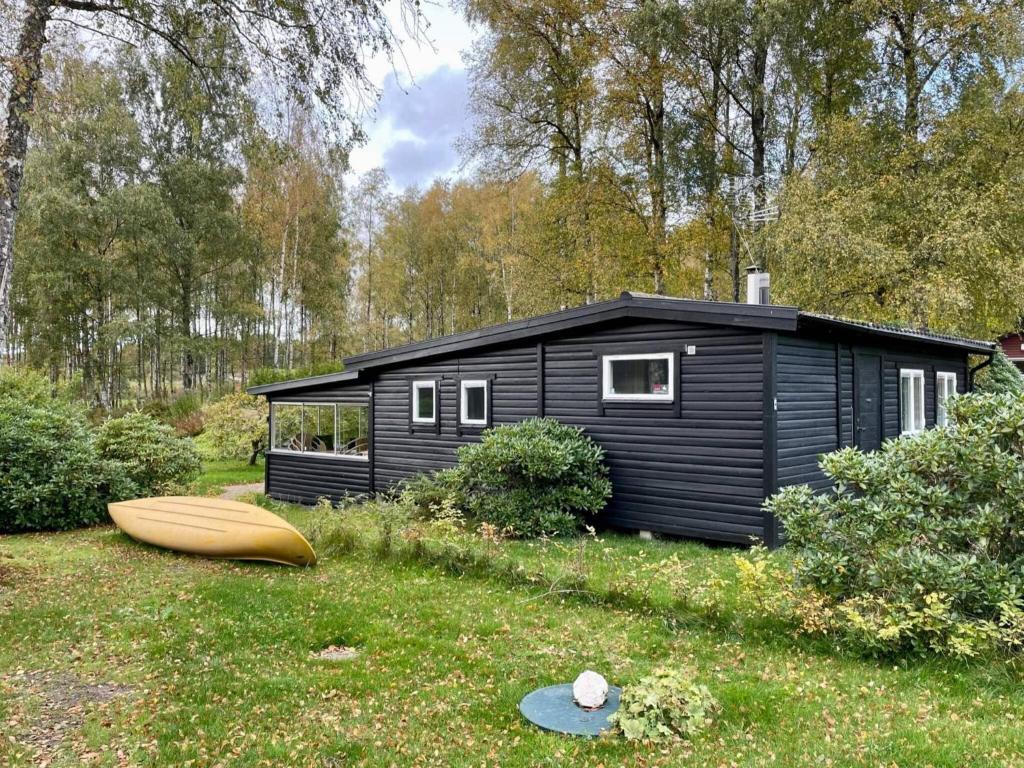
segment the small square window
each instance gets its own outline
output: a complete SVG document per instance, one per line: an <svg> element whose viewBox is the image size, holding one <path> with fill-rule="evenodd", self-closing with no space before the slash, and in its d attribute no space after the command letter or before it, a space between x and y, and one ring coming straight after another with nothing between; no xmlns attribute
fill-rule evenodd
<svg viewBox="0 0 1024 768"><path fill-rule="evenodd" d="M672 353L655 353L653 354L609 355L603 356L602 375L603 400L640 401L672 401L674 397L674 369Z"/></svg>
<svg viewBox="0 0 1024 768"><path fill-rule="evenodd" d="M488 380L462 380L461 385L460 399L461 403L460 411L460 423L467 425L488 425Z"/></svg>
<svg viewBox="0 0 1024 768"><path fill-rule="evenodd" d="M413 381L412 404L413 409L412 420L416 423L435 423L437 418L436 397L436 385L434 381Z"/></svg>
<svg viewBox="0 0 1024 768"><path fill-rule="evenodd" d="M941 426L948 426L948 418L947 403L949 399L957 394L957 378L955 373L951 372L936 372L936 425Z"/></svg>
<svg viewBox="0 0 1024 768"><path fill-rule="evenodd" d="M900 422L902 434L915 434L925 430L925 411L924 374L922 370L906 369L900 369Z"/></svg>

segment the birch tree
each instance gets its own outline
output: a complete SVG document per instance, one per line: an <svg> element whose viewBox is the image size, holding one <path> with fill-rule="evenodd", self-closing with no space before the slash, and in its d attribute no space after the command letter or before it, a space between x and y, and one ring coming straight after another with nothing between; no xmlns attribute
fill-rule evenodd
<svg viewBox="0 0 1024 768"><path fill-rule="evenodd" d="M67 23L124 41L161 44L204 79L225 63L205 56L203 43L210 42L182 20L192 19L217 20L219 33L230 37L242 55L228 66L256 70L278 82L303 103L312 103L330 122L342 142L360 137L360 100L373 90L366 73L366 53L393 53L397 40L381 0L353 4L324 0L300 0L283 4L274 0L184 0L172 3L155 0L24 0L17 43L5 62L11 75L6 102L6 123L0 139L0 350L5 348L10 291L13 268L15 228L29 140L30 118L40 81L43 53L51 26ZM401 6L414 29L419 22L418 2L403 0Z"/></svg>

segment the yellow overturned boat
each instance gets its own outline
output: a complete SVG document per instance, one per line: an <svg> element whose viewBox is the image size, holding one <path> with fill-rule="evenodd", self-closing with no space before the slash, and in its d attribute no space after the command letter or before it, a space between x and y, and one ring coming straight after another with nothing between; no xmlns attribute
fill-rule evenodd
<svg viewBox="0 0 1024 768"><path fill-rule="evenodd" d="M216 558L265 561L296 566L310 566L316 563L316 556L311 546L298 530L276 515L257 506L236 501L203 497L176 496L138 499L107 504L109 515L122 531L138 541L183 552Z"/></svg>

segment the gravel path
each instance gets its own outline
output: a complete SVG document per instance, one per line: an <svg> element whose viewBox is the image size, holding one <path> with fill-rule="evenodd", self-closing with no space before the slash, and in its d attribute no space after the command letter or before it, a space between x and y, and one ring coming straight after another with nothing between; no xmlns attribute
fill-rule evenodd
<svg viewBox="0 0 1024 768"><path fill-rule="evenodd" d="M224 486L220 499L236 500L245 495L255 493L262 493L264 490L264 484L261 482L257 483L232 485Z"/></svg>

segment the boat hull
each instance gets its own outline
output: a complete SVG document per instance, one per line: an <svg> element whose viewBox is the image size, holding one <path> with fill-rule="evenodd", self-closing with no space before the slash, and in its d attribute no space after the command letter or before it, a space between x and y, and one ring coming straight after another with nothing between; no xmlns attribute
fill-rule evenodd
<svg viewBox="0 0 1024 768"><path fill-rule="evenodd" d="M203 497L178 496L137 499L108 504L109 515L122 531L136 540L163 548L214 558L264 561L297 566L309 566L316 563L316 554L300 532L280 517L257 506L236 501Z"/></svg>

